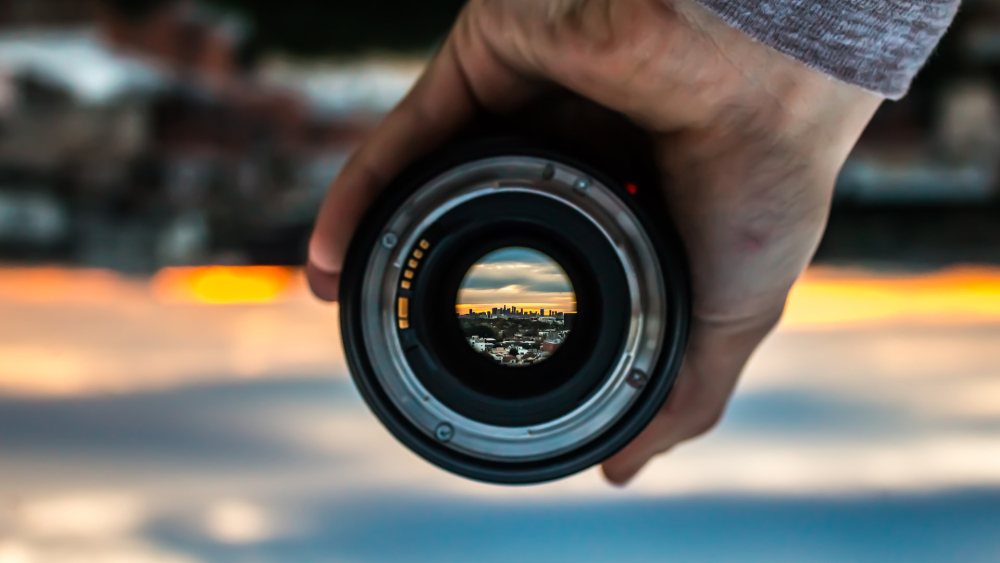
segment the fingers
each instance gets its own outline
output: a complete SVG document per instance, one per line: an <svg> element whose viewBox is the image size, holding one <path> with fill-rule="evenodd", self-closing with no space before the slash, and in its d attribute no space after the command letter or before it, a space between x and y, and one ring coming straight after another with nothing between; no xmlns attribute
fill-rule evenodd
<svg viewBox="0 0 1000 563"><path fill-rule="evenodd" d="M482 41L470 16L467 12L459 21L447 41L410 92L387 116L363 145L350 159L329 190L319 212L310 241L307 273L310 286L319 298L331 301L337 298L340 271L352 234L367 208L386 185L408 165L439 146L470 122L482 108L503 110L514 107L532 94L529 82L498 60Z"/></svg>
<svg viewBox="0 0 1000 563"><path fill-rule="evenodd" d="M454 56L454 47L446 45L408 95L383 121L364 144L350 159L330 188L318 214L309 246L308 279L315 294L322 299L336 300L340 269L351 236L360 218L371 202L390 180L423 152L436 146L472 117L475 105L464 84Z"/></svg>
<svg viewBox="0 0 1000 563"><path fill-rule="evenodd" d="M668 400L664 407L636 439L601 465L607 481L617 485L625 485L655 456L669 450L679 443L705 433L712 429L722 417L728 400L749 357L780 317L780 310L741 323L716 323L703 320L695 321L684 365Z"/></svg>
<svg viewBox="0 0 1000 563"><path fill-rule="evenodd" d="M315 296L325 301L336 301L338 298L339 285L340 277L339 272L322 271L311 261L306 263L305 272L306 279L309 286Z"/></svg>

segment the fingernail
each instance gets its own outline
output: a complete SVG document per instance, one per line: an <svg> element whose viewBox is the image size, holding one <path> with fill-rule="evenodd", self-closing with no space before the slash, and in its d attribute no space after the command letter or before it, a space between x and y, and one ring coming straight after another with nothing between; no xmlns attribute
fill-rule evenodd
<svg viewBox="0 0 1000 563"><path fill-rule="evenodd" d="M334 302L338 300L339 282L339 275L334 273L325 273L310 262L306 264L305 272L307 281L310 288L314 295L318 298L325 301Z"/></svg>
<svg viewBox="0 0 1000 563"><path fill-rule="evenodd" d="M628 485L637 472L636 470L622 470L605 465L602 465L601 469L606 481L615 487L622 488Z"/></svg>

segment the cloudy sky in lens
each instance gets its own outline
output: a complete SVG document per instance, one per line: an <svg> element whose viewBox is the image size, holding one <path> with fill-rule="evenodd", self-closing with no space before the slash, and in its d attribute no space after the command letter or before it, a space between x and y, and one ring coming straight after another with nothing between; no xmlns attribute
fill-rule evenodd
<svg viewBox="0 0 1000 563"><path fill-rule="evenodd" d="M471 308L475 311L482 311L505 305L529 309L554 309L565 312L576 312L575 296L570 281L558 263L543 253L523 247L510 247L489 253L472 267L464 280L460 289L456 306L458 312L465 313Z"/></svg>

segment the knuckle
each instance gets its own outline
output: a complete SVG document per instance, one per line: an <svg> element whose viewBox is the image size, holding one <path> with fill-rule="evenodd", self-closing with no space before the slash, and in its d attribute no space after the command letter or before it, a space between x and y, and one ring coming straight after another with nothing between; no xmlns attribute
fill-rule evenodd
<svg viewBox="0 0 1000 563"><path fill-rule="evenodd" d="M698 409L692 417L691 426L692 437L700 436L708 433L716 428L721 422L723 418L724 408L712 406Z"/></svg>

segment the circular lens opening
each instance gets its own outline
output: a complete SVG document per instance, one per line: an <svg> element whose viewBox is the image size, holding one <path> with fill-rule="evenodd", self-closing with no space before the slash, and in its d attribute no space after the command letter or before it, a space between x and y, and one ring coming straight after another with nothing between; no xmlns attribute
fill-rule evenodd
<svg viewBox="0 0 1000 563"><path fill-rule="evenodd" d="M462 280L456 300L456 310L463 335L468 345L488 360L506 367L528 366L543 362L555 354L565 341L572 329L576 311L576 296L570 279L558 263L545 253L525 247L506 247L488 253L471 266Z"/></svg>

